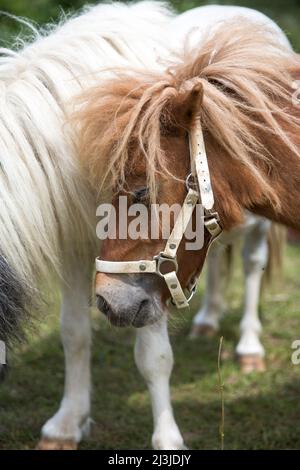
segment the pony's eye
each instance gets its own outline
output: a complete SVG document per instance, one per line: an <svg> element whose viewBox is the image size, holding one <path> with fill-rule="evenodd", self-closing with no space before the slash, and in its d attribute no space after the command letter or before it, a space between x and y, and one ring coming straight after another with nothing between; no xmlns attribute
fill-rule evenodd
<svg viewBox="0 0 300 470"><path fill-rule="evenodd" d="M135 203L144 203L148 202L149 193L149 189L146 187L142 187L144 188L140 188L132 192L132 202Z"/></svg>

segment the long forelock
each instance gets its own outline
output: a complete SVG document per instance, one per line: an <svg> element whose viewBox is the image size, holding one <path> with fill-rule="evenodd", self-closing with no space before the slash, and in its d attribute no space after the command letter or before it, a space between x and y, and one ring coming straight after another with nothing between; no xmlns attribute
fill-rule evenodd
<svg viewBox="0 0 300 470"><path fill-rule="evenodd" d="M173 99L178 93L174 85L172 76L167 73L164 77L152 74L142 74L137 71L134 76L122 73L118 74L117 79L94 88L80 97L79 108L74 114L74 119L79 126L80 140L79 154L83 164L88 168L89 176L94 186L101 188L107 184L111 187L120 189L126 184L126 178L132 155L138 153L144 160L150 196L154 199L156 192L156 179L157 173L169 174L164 152L161 146L161 117L167 103Z"/></svg>

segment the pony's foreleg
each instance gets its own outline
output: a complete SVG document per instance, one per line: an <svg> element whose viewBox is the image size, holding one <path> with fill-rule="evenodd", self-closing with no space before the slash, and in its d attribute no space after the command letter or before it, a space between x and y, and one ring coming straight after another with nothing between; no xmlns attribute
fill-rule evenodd
<svg viewBox="0 0 300 470"><path fill-rule="evenodd" d="M254 229L246 236L243 251L243 256L245 279L245 290L244 311L242 320L240 325L241 337L236 349L243 372L250 372L254 370L264 371L264 358L265 352L259 338L262 328L258 313L261 283L263 272L268 260L268 248L267 235L270 225L269 221L262 219Z"/></svg>
<svg viewBox="0 0 300 470"><path fill-rule="evenodd" d="M225 247L219 244L214 244L211 248L208 254L207 261L207 270L205 291L204 302L202 307L193 319L193 323L190 334L190 338L195 338L201 335L211 336L219 329L219 322L223 309L223 301L221 281L221 264L222 254Z"/></svg>
<svg viewBox="0 0 300 470"><path fill-rule="evenodd" d="M68 285L62 286L61 333L65 356L65 384L64 395L58 412L46 422L42 429L42 438L39 444L38 449L75 449L78 443L86 432L88 432L90 407L90 352L91 334L89 304L90 287L89 276L83 271L77 270L68 275Z"/></svg>
<svg viewBox="0 0 300 470"><path fill-rule="evenodd" d="M147 326L137 330L137 335L135 347L135 362L141 374L147 383L150 394L153 414L154 426L154 432L152 438L152 444L154 449L168 450L185 449L183 439L174 418L170 398L169 380L173 366L173 355L168 335L167 324L167 317L165 316L160 320L151 326Z"/></svg>

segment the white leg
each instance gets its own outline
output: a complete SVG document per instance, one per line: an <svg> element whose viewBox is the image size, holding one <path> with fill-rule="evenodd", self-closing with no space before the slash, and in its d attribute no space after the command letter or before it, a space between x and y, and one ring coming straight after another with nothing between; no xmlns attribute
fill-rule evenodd
<svg viewBox="0 0 300 470"><path fill-rule="evenodd" d="M153 449L170 450L185 449L184 442L174 418L170 398L169 381L173 365L173 355L168 335L166 316L153 325L142 328L137 331L137 337L135 347L135 359L137 367L147 383L151 399L154 423L154 431L152 439Z"/></svg>
<svg viewBox="0 0 300 470"><path fill-rule="evenodd" d="M261 220L255 228L246 236L243 252L245 279L245 291L244 314L240 325L241 333L241 337L236 349L237 354L241 356L253 356L264 357L265 351L259 339L261 331L261 325L258 314L258 308L262 275L268 260L268 252L267 233L269 229L269 221Z"/></svg>
<svg viewBox="0 0 300 470"><path fill-rule="evenodd" d="M207 259L207 272L205 293L203 306L193 319L193 326L190 335L191 338L195 338L200 334L212 331L217 331L219 327L219 321L224 307L223 302L221 279L222 275L221 270L221 263L224 246L220 245L213 245L210 250Z"/></svg>
<svg viewBox="0 0 300 470"><path fill-rule="evenodd" d="M64 395L59 410L42 428L42 439L38 448L75 448L77 443L82 439L84 433L88 431L90 407L90 346L91 340L89 304L90 286L90 278L84 270L76 270L68 275L68 287L65 283L62 288L61 327L62 340L65 354L65 371L66 369Z"/></svg>

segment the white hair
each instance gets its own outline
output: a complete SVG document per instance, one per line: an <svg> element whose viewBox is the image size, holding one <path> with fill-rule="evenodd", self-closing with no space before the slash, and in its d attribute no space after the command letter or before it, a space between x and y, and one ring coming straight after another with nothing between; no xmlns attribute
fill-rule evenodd
<svg viewBox="0 0 300 470"><path fill-rule="evenodd" d="M169 21L171 13L163 3L147 1L129 6L117 3L86 8L78 15L62 21L57 27L49 26L39 31L25 20L33 32L34 41L23 45L17 50L0 49L0 159L1 163L0 184L0 254L18 275L32 283L37 275L46 274L50 266L61 274L61 261L67 262L76 255L86 255L95 238L94 230L95 202L78 164L72 135L65 125L67 102L75 95L95 81L103 67L117 67L140 66L154 69L160 66L157 59L159 51L163 54L161 43L164 28Z"/></svg>

